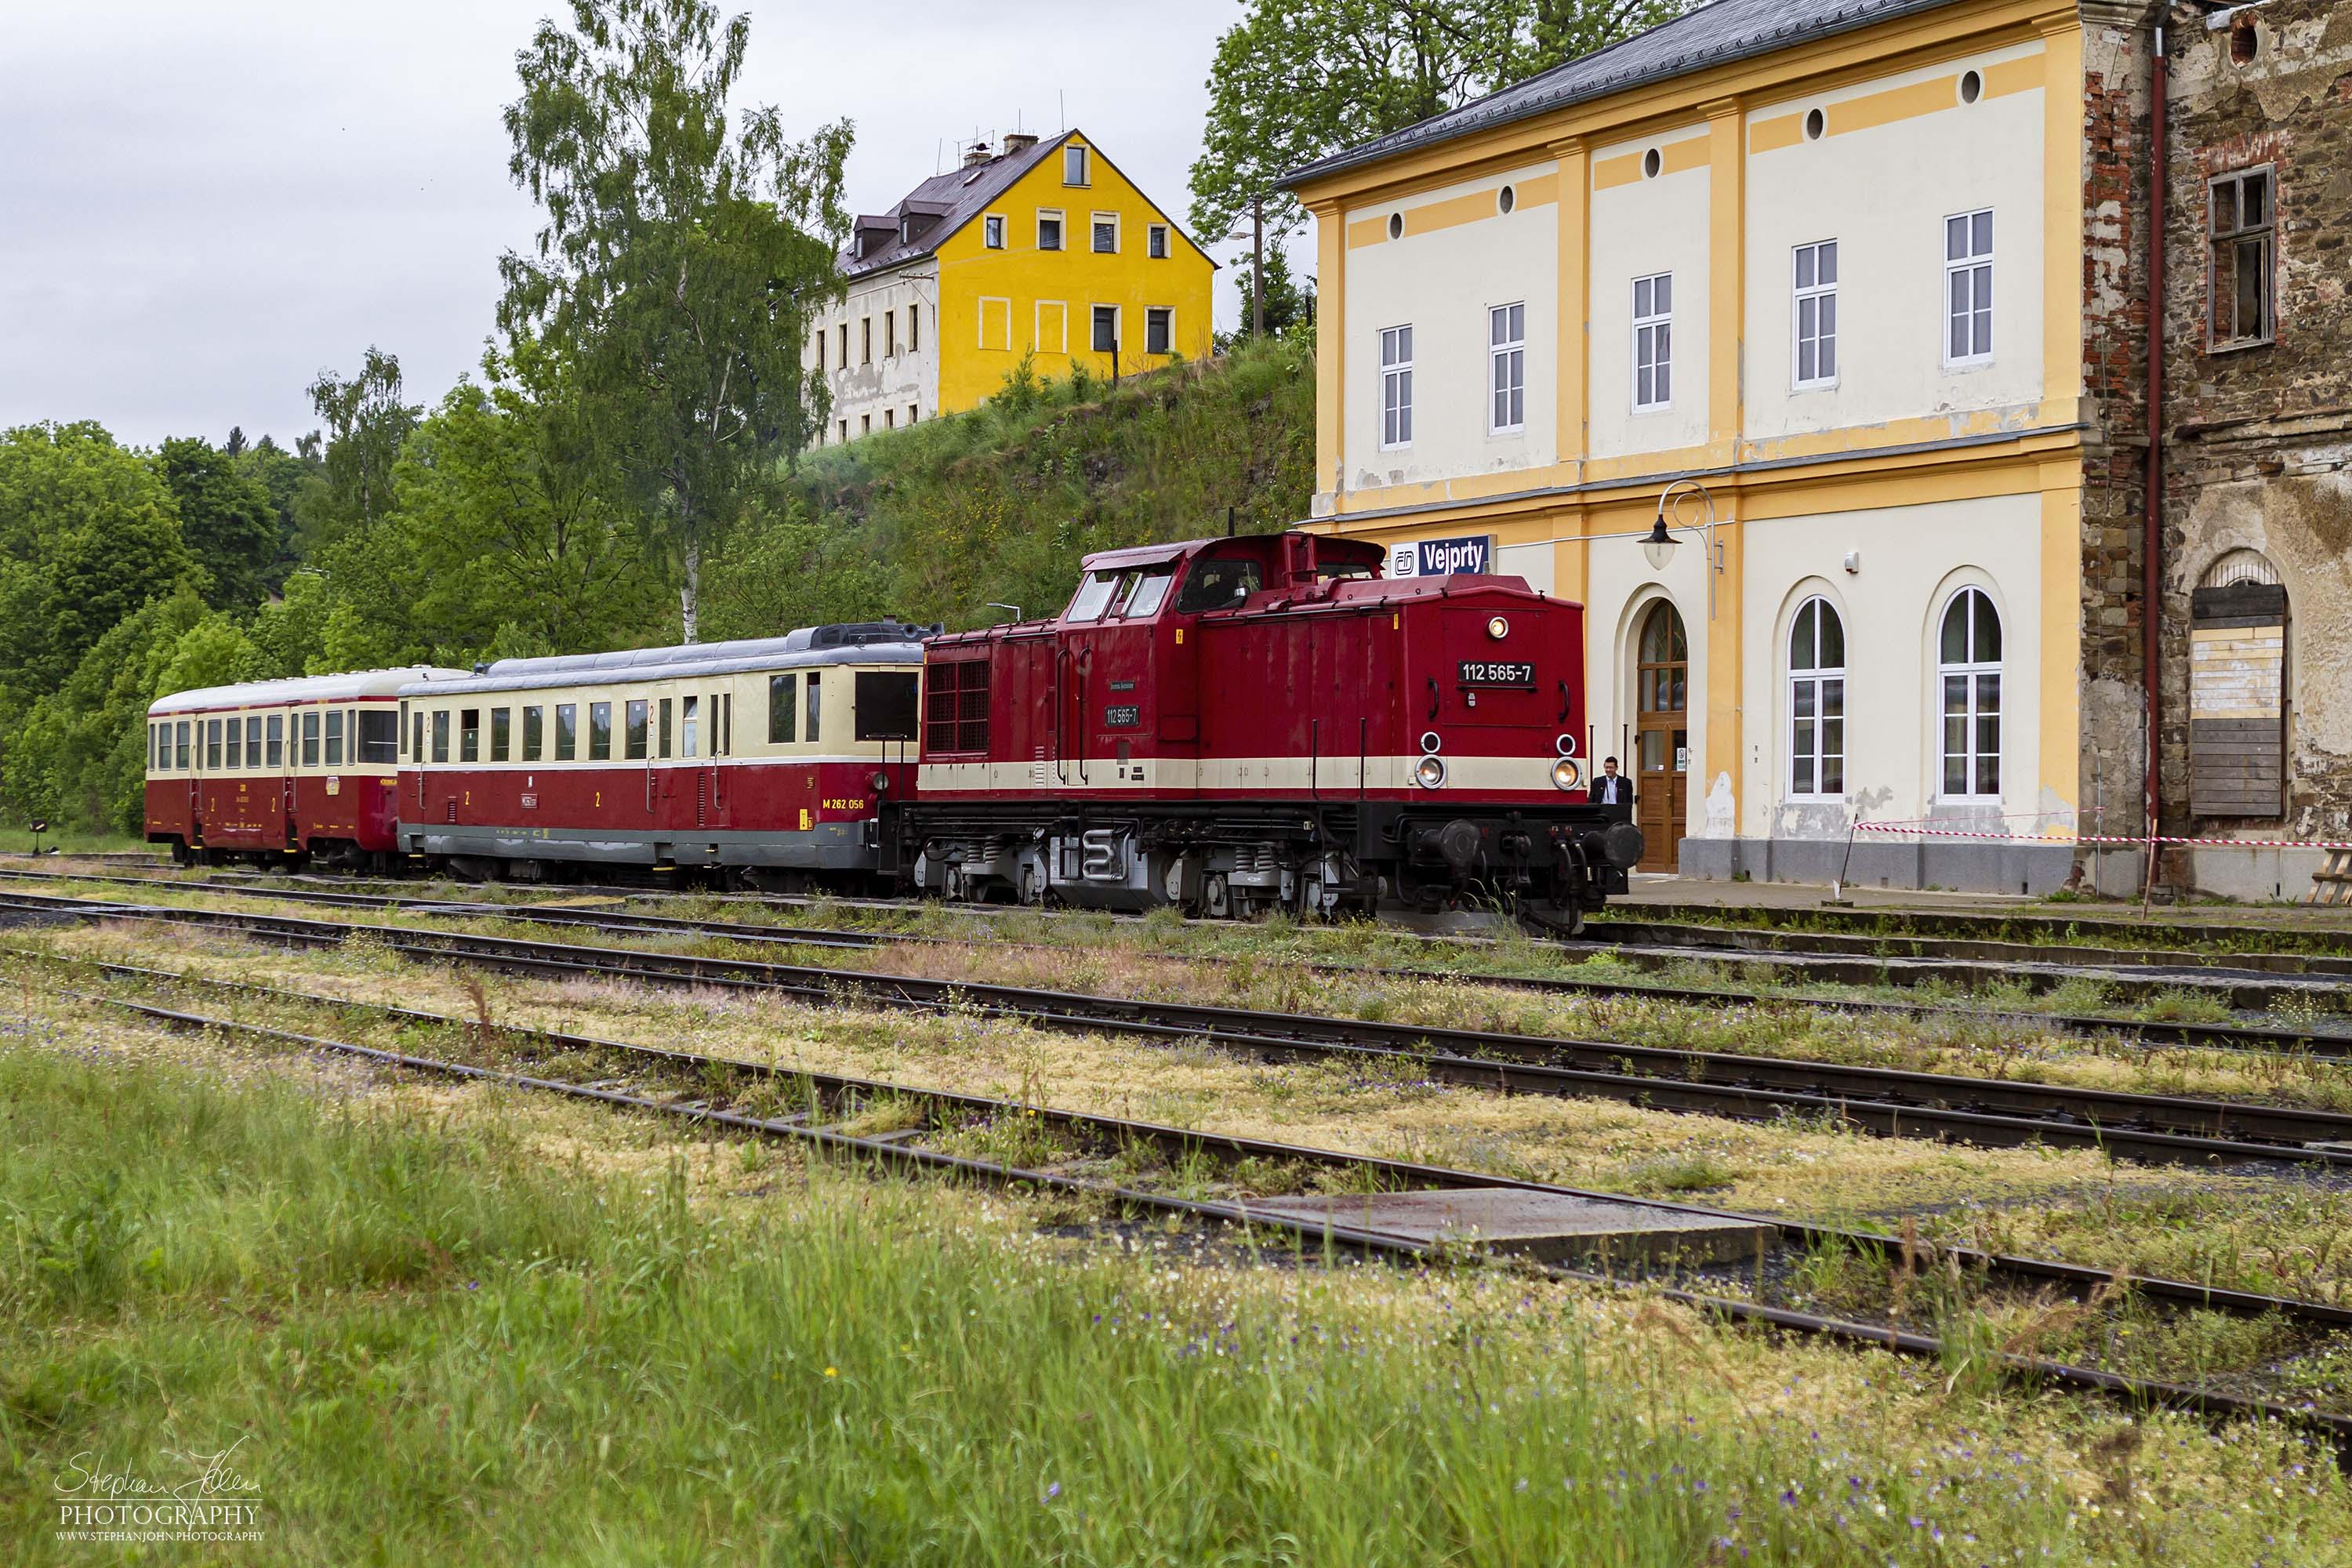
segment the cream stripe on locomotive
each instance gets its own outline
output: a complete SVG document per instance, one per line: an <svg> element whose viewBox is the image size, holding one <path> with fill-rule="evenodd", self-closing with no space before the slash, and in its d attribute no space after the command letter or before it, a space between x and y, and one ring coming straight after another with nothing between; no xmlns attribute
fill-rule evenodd
<svg viewBox="0 0 2352 1568"><path fill-rule="evenodd" d="M1240 792L1275 790L1350 794L1360 789L1442 795L1451 791L1539 791L1580 800L1585 781L1564 792L1553 784L1550 756L1440 756L1445 767L1444 783L1433 791L1412 785L1412 769L1423 760L1419 754L1360 757L1350 752L1343 756L1195 759L1150 758L1121 763L1109 758L989 762L922 763L918 773L919 792L1056 795L1076 787Z"/></svg>

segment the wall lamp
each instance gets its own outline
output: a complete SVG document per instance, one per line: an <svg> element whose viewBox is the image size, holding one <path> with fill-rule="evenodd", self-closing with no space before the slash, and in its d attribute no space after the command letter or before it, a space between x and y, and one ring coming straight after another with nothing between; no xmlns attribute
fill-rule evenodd
<svg viewBox="0 0 2352 1568"><path fill-rule="evenodd" d="M1688 479L1673 481L1661 493L1652 529L1643 542L1643 554L1654 571L1664 571L1679 542L1674 536L1672 528L1692 528L1704 532L1712 570L1709 579L1709 620L1716 618L1716 579L1725 573L1724 545L1717 536L1717 515L1711 493L1699 482ZM1681 521L1681 505L1695 496L1704 508L1704 523L1687 525ZM1671 529L1668 521L1670 512L1675 520Z"/></svg>

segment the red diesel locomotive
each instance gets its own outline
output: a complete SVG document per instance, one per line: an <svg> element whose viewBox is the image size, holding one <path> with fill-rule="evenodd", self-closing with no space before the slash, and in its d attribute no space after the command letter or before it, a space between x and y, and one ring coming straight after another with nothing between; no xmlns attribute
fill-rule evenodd
<svg viewBox="0 0 2352 1568"><path fill-rule="evenodd" d="M1086 558L1082 583L1059 617L934 638L927 647L921 767L915 794L885 805L886 869L948 899L996 897L1122 909L1172 905L1218 918L1282 908L1307 914L1371 909L1389 898L1430 909L1470 893L1554 905L1571 929L1617 890L1642 852L1639 830L1586 802L1581 608L1498 575L1383 579L1383 551L1368 542L1295 532L1111 551Z"/></svg>
<svg viewBox="0 0 2352 1568"><path fill-rule="evenodd" d="M351 867L383 866L394 848L397 698L401 686L423 679L458 679L464 672L423 667L246 683L178 692L153 702L148 715L145 834L148 842L168 845L177 861L217 863L233 857L261 864L317 856Z"/></svg>

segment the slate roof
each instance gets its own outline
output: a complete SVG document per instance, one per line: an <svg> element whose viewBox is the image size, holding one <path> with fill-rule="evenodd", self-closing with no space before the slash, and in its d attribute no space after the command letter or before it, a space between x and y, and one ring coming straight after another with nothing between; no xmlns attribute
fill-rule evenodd
<svg viewBox="0 0 2352 1568"><path fill-rule="evenodd" d="M886 270L931 254L939 246L1004 193L1013 184L1054 155L1074 132L1067 130L1053 139L1040 139L1035 145L971 167L958 167L923 181L885 216L893 235L890 241L860 258L853 247L841 252L839 261L845 276L854 278ZM935 216L937 220L903 245L897 239L898 217L906 212Z"/></svg>
<svg viewBox="0 0 2352 1568"><path fill-rule="evenodd" d="M1714 0L1672 21L1410 126L1317 161L1283 177L1284 187L1294 187L1307 180L1599 98L1643 83L1661 80L1940 7L1954 0Z"/></svg>

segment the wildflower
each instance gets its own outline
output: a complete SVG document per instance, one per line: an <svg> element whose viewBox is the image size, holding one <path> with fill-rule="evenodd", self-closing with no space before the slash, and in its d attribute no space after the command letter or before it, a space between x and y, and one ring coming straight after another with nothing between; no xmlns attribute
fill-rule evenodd
<svg viewBox="0 0 2352 1568"><path fill-rule="evenodd" d="M838 1373L836 1367L828 1366L824 1369L824 1375L829 1378L837 1376Z"/></svg>
<svg viewBox="0 0 2352 1568"><path fill-rule="evenodd" d="M1057 1498L1061 1490L1060 1484L1056 1481L1049 1484L1045 1494L1045 1500L1050 1501Z"/></svg>

